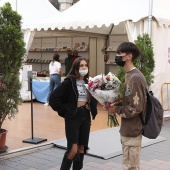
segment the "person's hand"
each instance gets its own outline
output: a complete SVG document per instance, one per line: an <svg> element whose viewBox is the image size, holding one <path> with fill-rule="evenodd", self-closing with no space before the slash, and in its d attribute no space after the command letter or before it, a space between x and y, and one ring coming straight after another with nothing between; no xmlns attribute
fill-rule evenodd
<svg viewBox="0 0 170 170"><path fill-rule="evenodd" d="M108 113L115 114L115 112L116 106L114 105L109 107L108 106L107 111L110 112Z"/></svg>
<svg viewBox="0 0 170 170"><path fill-rule="evenodd" d="M109 103L105 105L104 108L110 113L114 114L115 112L115 107L116 109L115 103L111 103L110 105Z"/></svg>
<svg viewBox="0 0 170 170"><path fill-rule="evenodd" d="M112 103L104 103L106 104L102 107L107 110L109 107L114 105L114 103L110 104Z"/></svg>
<svg viewBox="0 0 170 170"><path fill-rule="evenodd" d="M85 105L88 110L90 110L89 104L88 103Z"/></svg>

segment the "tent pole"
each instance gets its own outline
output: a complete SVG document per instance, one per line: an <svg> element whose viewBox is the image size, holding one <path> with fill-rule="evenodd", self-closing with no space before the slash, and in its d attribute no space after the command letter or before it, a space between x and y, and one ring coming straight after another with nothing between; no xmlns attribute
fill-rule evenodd
<svg viewBox="0 0 170 170"><path fill-rule="evenodd" d="M114 27L114 24L112 24L111 28L108 35L106 37L105 41L105 45L104 45L107 50L108 45L109 37L111 34ZM107 55L107 51L105 51L106 56Z"/></svg>
<svg viewBox="0 0 170 170"><path fill-rule="evenodd" d="M17 11L17 0L16 1L16 13Z"/></svg>
<svg viewBox="0 0 170 170"><path fill-rule="evenodd" d="M152 23L152 14L153 4L153 0L150 0L149 3L149 9L148 22L148 34L151 39L151 37Z"/></svg>
<svg viewBox="0 0 170 170"><path fill-rule="evenodd" d="M105 46L105 50L104 54L105 52L104 57L105 55L107 59L106 60L108 60L108 54L107 49L109 40L109 36L110 36L114 27L114 24L112 24L111 28L108 35L106 36L105 43L104 48ZM105 63L105 74L107 74L107 67ZM106 62L108 61L104 61Z"/></svg>
<svg viewBox="0 0 170 170"><path fill-rule="evenodd" d="M111 34L114 27L114 24L112 24L112 26L110 30L109 35Z"/></svg>
<svg viewBox="0 0 170 170"><path fill-rule="evenodd" d="M111 28L108 35L106 36L105 45L107 49L109 38L109 37L111 34L114 27L114 24L112 24ZM106 51L106 53L107 53L107 52Z"/></svg>

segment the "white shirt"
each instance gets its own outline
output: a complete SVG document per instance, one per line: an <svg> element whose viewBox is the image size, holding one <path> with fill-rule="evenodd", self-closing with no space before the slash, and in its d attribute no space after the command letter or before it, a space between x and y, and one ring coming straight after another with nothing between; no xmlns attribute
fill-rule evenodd
<svg viewBox="0 0 170 170"><path fill-rule="evenodd" d="M53 62L53 60L49 65L50 74L59 74L58 69L61 69L61 63L60 63L56 61Z"/></svg>
<svg viewBox="0 0 170 170"><path fill-rule="evenodd" d="M79 96L78 97L78 101L88 102L87 101L87 90L84 84L85 84L85 81L83 80L76 80L76 83Z"/></svg>

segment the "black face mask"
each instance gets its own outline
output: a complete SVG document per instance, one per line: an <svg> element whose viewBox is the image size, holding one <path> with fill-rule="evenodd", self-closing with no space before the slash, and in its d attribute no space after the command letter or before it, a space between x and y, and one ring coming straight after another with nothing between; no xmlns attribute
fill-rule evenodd
<svg viewBox="0 0 170 170"><path fill-rule="evenodd" d="M124 66L126 62L127 61L122 61L123 56L115 56L115 63L119 66L124 67Z"/></svg>
<svg viewBox="0 0 170 170"><path fill-rule="evenodd" d="M73 58L72 57L71 53L70 55L68 55L69 58Z"/></svg>

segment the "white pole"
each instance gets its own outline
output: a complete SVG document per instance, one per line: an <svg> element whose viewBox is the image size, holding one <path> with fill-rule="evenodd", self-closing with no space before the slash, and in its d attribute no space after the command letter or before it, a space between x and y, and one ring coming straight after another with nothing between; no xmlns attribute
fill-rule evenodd
<svg viewBox="0 0 170 170"><path fill-rule="evenodd" d="M16 1L16 13L17 11L17 0Z"/></svg>
<svg viewBox="0 0 170 170"><path fill-rule="evenodd" d="M152 14L153 4L153 0L150 0L149 3L149 9L148 22L148 34L151 39L151 35L152 31L151 33L152 27Z"/></svg>

